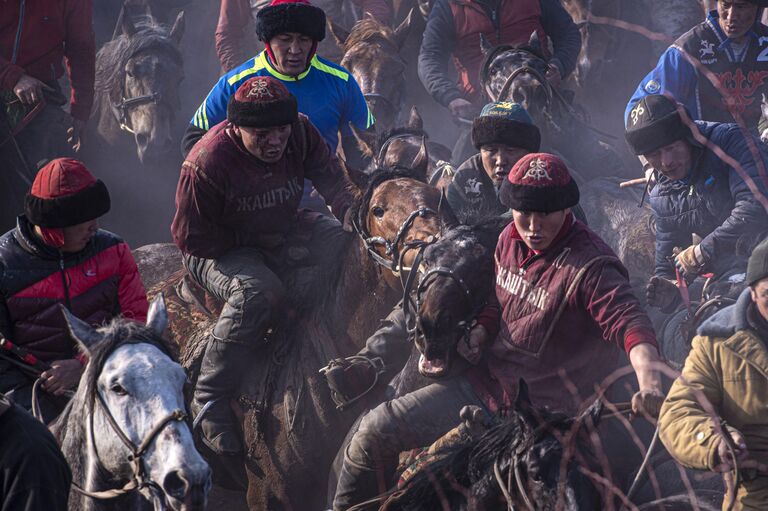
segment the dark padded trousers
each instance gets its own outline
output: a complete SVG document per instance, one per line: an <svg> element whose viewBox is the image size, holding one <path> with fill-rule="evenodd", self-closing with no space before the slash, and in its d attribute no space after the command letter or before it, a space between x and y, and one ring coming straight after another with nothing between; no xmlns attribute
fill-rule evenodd
<svg viewBox="0 0 768 511"><path fill-rule="evenodd" d="M298 266L314 266L319 271L331 271L338 254L337 248L343 244L346 235L336 219L314 213L302 211L296 228L289 233L284 244L273 249L246 247L236 248L216 259L207 259L185 254L184 264L191 277L207 290L225 303L212 334L219 340L256 346L260 344L265 333L281 310L286 291L282 279Z"/></svg>
<svg viewBox="0 0 768 511"><path fill-rule="evenodd" d="M345 510L351 506L385 492L394 485L393 479L397 466L399 453L416 448L428 446L460 423L459 411L466 405L474 405L486 409L466 379L460 375L423 388L396 399L383 403L368 413L362 420L345 453L343 465L339 478L333 506L336 511Z"/></svg>

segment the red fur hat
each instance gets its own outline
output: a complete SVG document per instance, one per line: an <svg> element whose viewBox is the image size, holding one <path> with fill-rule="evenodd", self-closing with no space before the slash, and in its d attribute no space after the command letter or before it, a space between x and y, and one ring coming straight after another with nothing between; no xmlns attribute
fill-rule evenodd
<svg viewBox="0 0 768 511"><path fill-rule="evenodd" d="M499 193L499 200L508 208L520 211L537 212L552 212L564 210L577 205L579 201L579 189L569 172L564 162L555 155L544 153L532 153L521 158L512 168Z"/></svg>
<svg viewBox="0 0 768 511"><path fill-rule="evenodd" d="M279 80L266 76L260 76L249 79L241 85L230 99L227 110L227 119L235 125L248 127L267 128L295 123L298 119L298 109L296 99Z"/></svg>

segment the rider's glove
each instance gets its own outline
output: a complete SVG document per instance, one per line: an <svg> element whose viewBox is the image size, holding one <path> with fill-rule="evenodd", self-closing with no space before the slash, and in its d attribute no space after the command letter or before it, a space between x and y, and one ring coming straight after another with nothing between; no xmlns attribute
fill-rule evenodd
<svg viewBox="0 0 768 511"><path fill-rule="evenodd" d="M674 262L675 266L683 276L687 282L691 282L702 273L706 265L706 261L699 244L692 245L678 253L675 257Z"/></svg>
<svg viewBox="0 0 768 511"><path fill-rule="evenodd" d="M333 359L321 372L325 377L333 400L336 404L338 409L342 409L356 401L372 390L376 385L379 375L384 372L383 361L379 358L370 359L361 356Z"/></svg>
<svg viewBox="0 0 768 511"><path fill-rule="evenodd" d="M679 305L681 298L679 291L674 281L654 276L650 280L646 288L646 302L651 306L660 309L665 312L671 312Z"/></svg>

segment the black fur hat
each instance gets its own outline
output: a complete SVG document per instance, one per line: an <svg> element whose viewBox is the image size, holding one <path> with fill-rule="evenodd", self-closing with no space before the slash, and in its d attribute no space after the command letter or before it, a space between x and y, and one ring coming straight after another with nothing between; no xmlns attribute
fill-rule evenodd
<svg viewBox="0 0 768 511"><path fill-rule="evenodd" d="M256 16L256 33L260 40L267 43L275 36L281 33L294 32L303 34L318 42L325 38L326 18L324 11L318 7L311 5L308 0L273 0L269 5L259 10Z"/></svg>
<svg viewBox="0 0 768 511"><path fill-rule="evenodd" d="M509 102L499 102L486 104L480 115L474 119L472 127L472 143L478 151L483 145L498 143L514 147L526 149L530 152L536 152L540 151L541 137L540 131L524 108L520 104Z"/></svg>
<svg viewBox="0 0 768 511"><path fill-rule="evenodd" d="M631 110L627 122L625 137L635 155L647 155L678 140L684 139L688 140L692 138L691 128L687 126L677 109L677 104L666 96L659 94L644 96Z"/></svg>

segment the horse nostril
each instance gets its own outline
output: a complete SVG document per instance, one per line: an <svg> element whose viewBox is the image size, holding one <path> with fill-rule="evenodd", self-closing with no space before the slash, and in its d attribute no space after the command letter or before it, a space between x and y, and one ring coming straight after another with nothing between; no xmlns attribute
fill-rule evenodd
<svg viewBox="0 0 768 511"><path fill-rule="evenodd" d="M178 471L172 471L165 476L162 486L164 491L170 496L181 501L185 496L188 489L188 482L182 477Z"/></svg>
<svg viewBox="0 0 768 511"><path fill-rule="evenodd" d="M141 133L137 133L135 136L137 145L139 148L144 149L147 147L149 141L149 137L146 135Z"/></svg>

